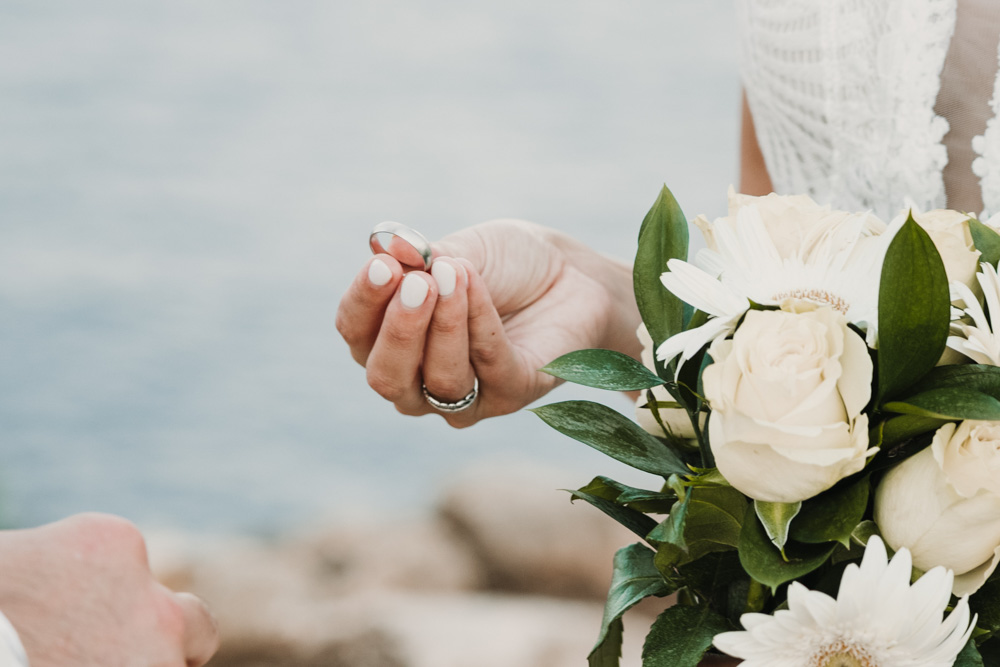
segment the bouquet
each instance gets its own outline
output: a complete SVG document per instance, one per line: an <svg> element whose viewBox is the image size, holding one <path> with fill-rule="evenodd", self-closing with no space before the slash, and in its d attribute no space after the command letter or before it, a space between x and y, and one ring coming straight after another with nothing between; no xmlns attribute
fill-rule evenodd
<svg viewBox="0 0 1000 667"><path fill-rule="evenodd" d="M649 488L635 488L601 475L572 493L637 534L639 541L618 551L602 624L588 663L593 667L619 665L624 611L648 596L677 595L648 631L642 655L644 667L695 667L710 650L743 659L744 667L871 667L1000 665L1000 326L992 323L1000 314L1000 236L991 224L954 211L906 212L887 224L868 213L848 213L820 206L807 197L750 197L731 193L728 217L694 220L708 246L688 263L688 223L673 196L665 187L641 225L633 282L646 346L643 363L610 350L581 350L558 358L542 370L562 379L607 390L640 392L636 422L599 403L571 400L534 409L549 426L651 476Z"/></svg>

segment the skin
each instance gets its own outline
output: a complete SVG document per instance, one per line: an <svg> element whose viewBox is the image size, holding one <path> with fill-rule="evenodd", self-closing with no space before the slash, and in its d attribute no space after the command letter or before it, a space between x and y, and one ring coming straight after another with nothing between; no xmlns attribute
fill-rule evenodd
<svg viewBox="0 0 1000 667"><path fill-rule="evenodd" d="M390 255L377 255L360 270L338 306L337 325L355 360L366 368L368 384L405 415L439 414L453 427L465 427L485 418L515 412L550 391L558 381L536 370L561 355L574 350L599 347L613 349L638 358L641 351L634 332L640 321L632 292L631 266L603 255L558 232L521 220L497 220L461 230L433 245L435 261L453 263L459 276L452 295L440 298L434 278L428 273L406 269ZM741 191L751 194L768 194L771 186L744 95L742 109L741 158ZM475 376L479 379L480 394L473 406L459 413L438 413L423 399L421 381L438 400L456 402L472 389ZM428 296L418 308L405 308L398 293L405 272L428 282ZM385 285L377 286L368 279L369 265L377 259L387 264L393 276Z"/></svg>
<svg viewBox="0 0 1000 667"><path fill-rule="evenodd" d="M136 527L122 518L100 514L82 514L34 529L0 531L0 607L19 633L32 667L76 666L81 667L200 667L215 653L219 642L216 624L204 604L191 594L174 593L157 582L150 572L144 540Z"/></svg>

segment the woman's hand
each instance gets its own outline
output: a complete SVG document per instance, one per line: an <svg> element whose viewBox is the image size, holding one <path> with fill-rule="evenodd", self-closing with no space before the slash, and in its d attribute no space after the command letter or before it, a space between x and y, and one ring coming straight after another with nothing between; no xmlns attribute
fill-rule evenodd
<svg viewBox="0 0 1000 667"><path fill-rule="evenodd" d="M639 352L635 332L638 322L628 266L599 254L563 234L524 221L500 220L465 229L434 244L435 261L430 273L405 270L392 256L382 254L373 258L359 273L339 304L337 328L349 345L354 359L367 368L368 383L403 414L418 415L437 411L424 399L421 384L435 397L444 402L458 401L471 391L475 378L479 379L479 395L473 406L459 413L442 413L450 425L463 428L484 418L514 412L552 389L558 380L537 370L563 353L590 347L606 347L637 356Z"/></svg>

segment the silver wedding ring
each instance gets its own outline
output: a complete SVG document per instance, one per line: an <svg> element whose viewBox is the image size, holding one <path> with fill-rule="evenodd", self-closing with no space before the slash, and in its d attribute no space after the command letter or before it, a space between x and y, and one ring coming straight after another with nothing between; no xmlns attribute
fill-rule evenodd
<svg viewBox="0 0 1000 667"><path fill-rule="evenodd" d="M422 391L428 403L438 411L448 413L455 413L463 411L471 407L477 398L479 387L478 378L474 378L474 384L473 388L466 396L459 400L454 402L445 402L440 400L435 397L427 390L426 386L422 384Z"/></svg>
<svg viewBox="0 0 1000 667"><path fill-rule="evenodd" d="M384 253L390 255L407 267L429 271L432 261L432 252L430 244L422 234L407 226L396 222L386 221L378 224L374 227L370 235L370 246L374 254Z"/></svg>

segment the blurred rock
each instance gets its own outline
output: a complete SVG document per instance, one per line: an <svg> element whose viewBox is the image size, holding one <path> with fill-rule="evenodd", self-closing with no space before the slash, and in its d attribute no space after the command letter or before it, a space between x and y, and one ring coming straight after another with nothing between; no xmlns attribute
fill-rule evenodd
<svg viewBox="0 0 1000 667"><path fill-rule="evenodd" d="M219 619L222 645L212 667L510 667L555 667L583 665L599 630L614 552L637 538L585 503L570 504L567 497L552 489L552 474L519 466L508 470L493 466L463 475L444 495L436 516L417 521L369 521L331 527L275 543L246 539L198 539L170 534L148 535L154 571L169 587L195 592L207 602ZM628 613L624 665L639 665L642 639L653 618L667 603L654 600Z"/></svg>
<svg viewBox="0 0 1000 667"><path fill-rule="evenodd" d="M536 468L494 466L471 469L459 478L444 494L439 506L439 514L466 542L483 568L487 587L496 590L604 600L610 582L613 556L618 549L639 540L635 535L583 501L571 503L568 493L553 488L551 472Z"/></svg>

